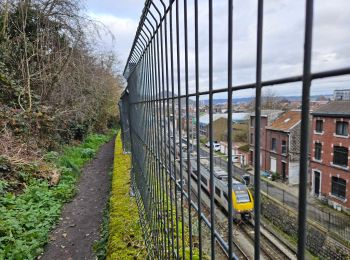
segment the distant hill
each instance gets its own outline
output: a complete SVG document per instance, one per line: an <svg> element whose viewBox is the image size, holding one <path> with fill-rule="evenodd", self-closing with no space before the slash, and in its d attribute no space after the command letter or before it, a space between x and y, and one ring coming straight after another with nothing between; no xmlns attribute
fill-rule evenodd
<svg viewBox="0 0 350 260"><path fill-rule="evenodd" d="M164 97L166 98L168 94L169 99L170 98L172 97L172 93L173 92L169 91L170 92L164 91ZM186 104L186 98L182 97L184 98L181 98L181 105L183 108ZM195 105L196 103L197 102L193 99L189 98L189 105ZM159 95L161 99L163 96L163 92L160 92ZM176 106L178 104L178 100L176 99L175 98L175 102ZM177 97L177 95L175 92L174 97Z"/></svg>
<svg viewBox="0 0 350 260"><path fill-rule="evenodd" d="M255 98L251 97L245 97L241 98L233 98L233 102L236 104L248 103L252 101ZM281 96L276 98L285 99L291 101L301 101L302 97L300 96ZM313 95L309 98L313 101L314 101L320 98L320 97L324 97L329 98L333 97L333 95ZM214 105L218 104L222 104L227 103L227 99L213 99L213 103ZM209 100L201 100L201 103L204 104L208 105L209 104Z"/></svg>

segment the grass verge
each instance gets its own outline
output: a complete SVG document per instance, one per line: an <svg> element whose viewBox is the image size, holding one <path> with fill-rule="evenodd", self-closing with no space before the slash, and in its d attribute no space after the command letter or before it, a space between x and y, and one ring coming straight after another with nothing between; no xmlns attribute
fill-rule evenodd
<svg viewBox="0 0 350 260"><path fill-rule="evenodd" d="M75 194L77 181L82 167L89 160L93 158L100 146L109 140L113 136L113 132L108 135L91 134L87 137L84 142L79 145L72 147L65 147L60 154L56 152L50 152L45 157L46 161L56 166L60 171L60 182L55 186L51 187L47 180L34 178L29 179L23 193L18 195L8 192L0 197L0 259L33 259L43 252L43 247L48 240L48 234L58 220L61 213L62 205L72 199Z"/></svg>
<svg viewBox="0 0 350 260"><path fill-rule="evenodd" d="M145 259L147 254L143 241L141 228L139 222L138 210L135 199L129 196L130 182L130 168L131 164L130 155L126 154L123 154L120 135L118 135L116 139L115 148L115 153L111 195L110 200L110 210L109 235L107 247L107 259Z"/></svg>

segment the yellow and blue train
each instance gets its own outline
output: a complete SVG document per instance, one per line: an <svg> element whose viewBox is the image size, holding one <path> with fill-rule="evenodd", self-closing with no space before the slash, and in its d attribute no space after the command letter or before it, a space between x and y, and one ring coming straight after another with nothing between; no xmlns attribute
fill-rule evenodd
<svg viewBox="0 0 350 260"><path fill-rule="evenodd" d="M249 187L234 179L232 181L232 198L234 218L239 219L247 219L251 218L251 214L254 209L254 203L253 196L251 192L248 188ZM218 204L228 212L228 188L227 173L218 168L215 167L213 177L214 175L214 197ZM210 189L210 177L209 170L201 171L201 175L200 177L201 185L210 195L212 192ZM193 177L197 180L198 178L198 174L196 170L192 170L191 173Z"/></svg>

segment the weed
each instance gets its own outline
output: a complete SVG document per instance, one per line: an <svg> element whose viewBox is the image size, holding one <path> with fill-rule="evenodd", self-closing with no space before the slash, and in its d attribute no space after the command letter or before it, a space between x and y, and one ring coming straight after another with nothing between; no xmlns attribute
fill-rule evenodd
<svg viewBox="0 0 350 260"><path fill-rule="evenodd" d="M100 239L96 242L94 243L93 248L93 249L98 260L102 260L106 259L107 251L107 245L109 233L108 226L110 220L109 215L109 202L108 202L104 211L103 218L100 231Z"/></svg>
<svg viewBox="0 0 350 260"><path fill-rule="evenodd" d="M71 199L75 194L75 185L81 169L85 163L95 154L99 147L109 139L112 135L100 135L94 134L87 137L83 143L75 147L64 147L61 157L57 152L49 152L44 158L48 161L53 163L60 169L61 177L57 186L50 187L47 180L34 178L30 173L31 169L21 172L21 178L26 179L26 188L22 194L16 195L9 192L0 197L0 259L33 259L43 252L43 247L48 240L48 235L50 231L59 218L63 204ZM0 192L6 188L6 182L0 180ZM33 163L33 170L39 167Z"/></svg>
<svg viewBox="0 0 350 260"><path fill-rule="evenodd" d="M8 186L8 182L5 180L1 180L0 178L0 195L2 195L5 191Z"/></svg>

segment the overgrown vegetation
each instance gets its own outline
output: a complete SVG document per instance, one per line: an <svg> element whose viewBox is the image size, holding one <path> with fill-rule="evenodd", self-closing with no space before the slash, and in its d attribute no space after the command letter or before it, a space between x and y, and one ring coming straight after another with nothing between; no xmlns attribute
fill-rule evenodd
<svg viewBox="0 0 350 260"><path fill-rule="evenodd" d="M63 143L69 143L73 140L82 140L90 132L102 132L117 123L117 101L120 91L121 80L116 71L117 58L112 53L99 51L95 48L99 33L105 29L84 15L80 0L0 0L0 137L2 141L0 147L0 153L19 158L26 157L37 157L43 154L47 148L52 149Z"/></svg>
<svg viewBox="0 0 350 260"><path fill-rule="evenodd" d="M247 143L248 141L249 125L246 123L241 123L237 124L233 124L233 133L232 140L235 142L240 142Z"/></svg>
<svg viewBox="0 0 350 260"><path fill-rule="evenodd" d="M130 176L129 172L131 166L130 155L126 154L123 154L120 135L117 136L115 146L115 153L114 166L110 204L110 212L109 235L107 249L107 259L146 259L147 254L143 239L139 223L138 210L135 199L134 199L129 196L130 182Z"/></svg>
<svg viewBox="0 0 350 260"><path fill-rule="evenodd" d="M97 47L100 33L109 33L105 28L85 15L81 0L0 0L0 180L0 259L31 259L41 253L42 247L47 242L47 234L59 217L62 204L71 199L75 192L75 184L84 163L93 157L98 147L109 139L110 135L90 135L94 132L105 133L118 122L118 100L121 90L121 79L116 68L118 61L112 52L100 51Z"/></svg>
<svg viewBox="0 0 350 260"><path fill-rule="evenodd" d="M40 170L35 163L29 164L28 168L33 168L33 170L29 175L27 170L22 171L26 176L24 184L25 188L20 194L16 194L3 188L4 181L0 182L3 194L0 198L0 259L32 259L39 255L43 249L43 245L48 241L48 234L52 227L58 220L62 206L74 196L75 192L75 185L82 167L86 161L93 157L100 146L112 137L112 133L109 135L98 135L100 134L89 135L83 143L77 146L64 148L61 155L55 152L52 152L45 155L45 161L41 164L49 164L53 167L59 169L60 176L57 184L52 186L48 180L43 178L38 178L34 176L36 170Z"/></svg>

